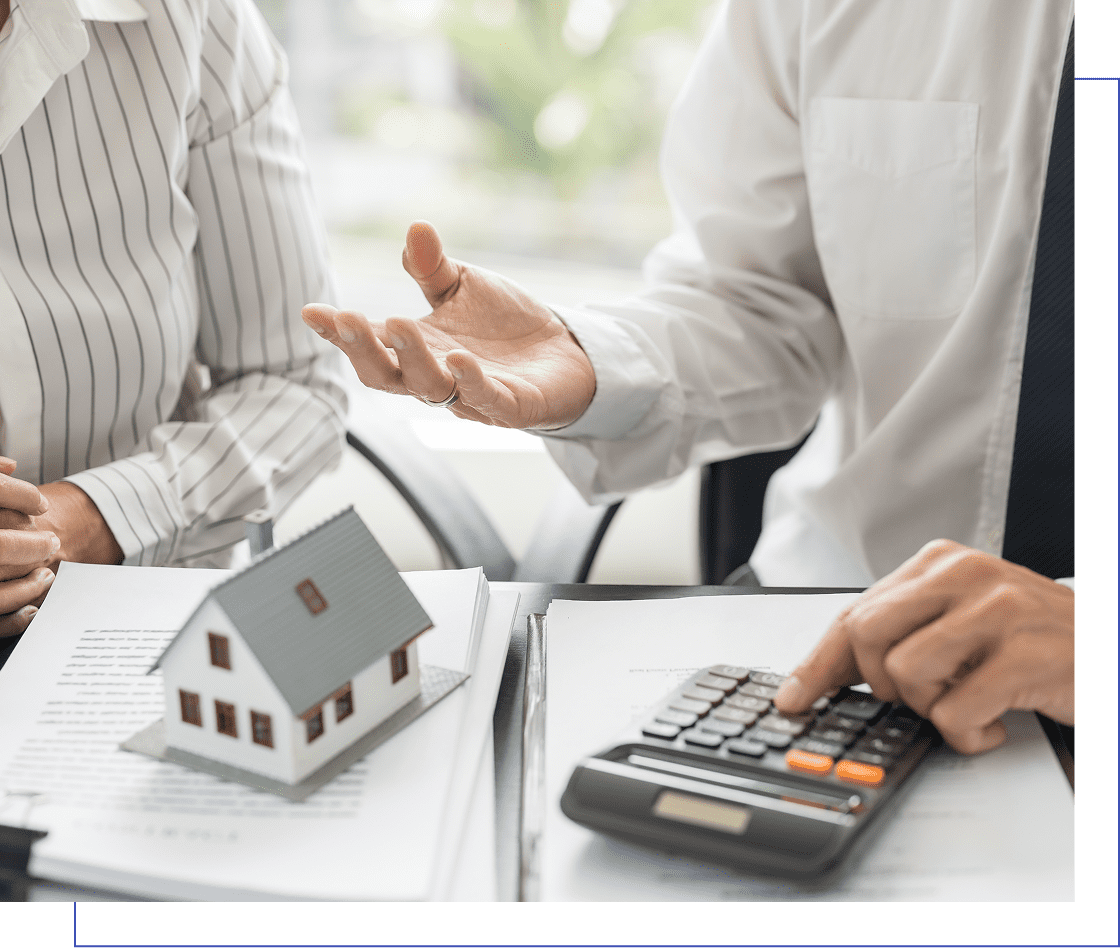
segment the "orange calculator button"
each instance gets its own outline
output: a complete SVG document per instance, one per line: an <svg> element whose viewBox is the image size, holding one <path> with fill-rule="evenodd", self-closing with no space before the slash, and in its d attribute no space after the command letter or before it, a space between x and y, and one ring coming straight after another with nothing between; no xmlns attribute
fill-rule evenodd
<svg viewBox="0 0 1120 948"><path fill-rule="evenodd" d="M786 752L785 761L789 768L821 775L827 774L832 768L834 762L832 757L794 749Z"/></svg>
<svg viewBox="0 0 1120 948"><path fill-rule="evenodd" d="M886 774L882 767L849 760L844 760L836 765L835 776L840 780L872 787L880 786Z"/></svg>

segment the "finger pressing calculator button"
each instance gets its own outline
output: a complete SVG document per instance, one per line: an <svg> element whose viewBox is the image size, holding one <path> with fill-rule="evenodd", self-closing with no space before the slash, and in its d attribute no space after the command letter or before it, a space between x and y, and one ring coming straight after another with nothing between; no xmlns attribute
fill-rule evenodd
<svg viewBox="0 0 1120 948"><path fill-rule="evenodd" d="M785 761L789 768L825 776L831 770L834 762L833 758L830 756L813 753L804 750L792 749L786 752Z"/></svg>
<svg viewBox="0 0 1120 948"><path fill-rule="evenodd" d="M749 711L734 707L721 706L712 712L712 717L719 720L735 722L748 726L752 725L758 720L759 714L755 711Z"/></svg>
<svg viewBox="0 0 1120 948"><path fill-rule="evenodd" d="M885 703L863 693L852 692L834 705L835 713L867 722L877 717L886 707Z"/></svg>
<svg viewBox="0 0 1120 948"><path fill-rule="evenodd" d="M654 721L647 724L642 728L642 734L646 736L651 737L670 740L676 737L681 731L680 727L666 723Z"/></svg>
<svg viewBox="0 0 1120 948"><path fill-rule="evenodd" d="M732 678L741 683L747 679L750 673L748 669L743 667L726 665L716 665L709 668L708 672L715 675L723 677Z"/></svg>
<svg viewBox="0 0 1120 948"><path fill-rule="evenodd" d="M721 720L714 717L710 717L701 722L699 729L728 737L737 737L742 733L745 728L744 723Z"/></svg>
<svg viewBox="0 0 1120 948"><path fill-rule="evenodd" d="M757 671L752 671L750 674L750 681L754 683L777 688L785 681L785 676L780 675L769 672Z"/></svg>
<svg viewBox="0 0 1120 948"><path fill-rule="evenodd" d="M866 786L875 787L882 783L885 776L885 770L881 767L851 760L842 760L836 765L835 776L841 780Z"/></svg>
<svg viewBox="0 0 1120 948"><path fill-rule="evenodd" d="M777 693L778 687L767 685L752 682L742 686L738 689L738 693L741 695L766 699L771 699Z"/></svg>
<svg viewBox="0 0 1120 948"><path fill-rule="evenodd" d="M708 748L718 748L726 738L722 735L711 732L698 729L693 729L683 733L684 739L688 744Z"/></svg>
<svg viewBox="0 0 1120 948"><path fill-rule="evenodd" d="M724 692L720 690L694 685L692 685L682 691L681 696L690 699L708 702L710 704L716 704L721 702L724 697Z"/></svg>
<svg viewBox="0 0 1120 948"><path fill-rule="evenodd" d="M717 690L724 694L734 691L738 686L738 681L733 678L729 678L708 673L697 678L694 683L695 686L710 688Z"/></svg>
<svg viewBox="0 0 1120 948"><path fill-rule="evenodd" d="M751 739L737 739L729 741L726 745L726 749L731 753L744 756L756 757L760 757L766 753L768 747L765 743Z"/></svg>
<svg viewBox="0 0 1120 948"><path fill-rule="evenodd" d="M711 702L698 700L682 697L676 697L670 701L668 706L675 710L694 714L698 716L702 716L710 711L712 706Z"/></svg>
<svg viewBox="0 0 1120 948"><path fill-rule="evenodd" d="M775 749L780 749L788 746L793 738L789 735L761 729L752 731L748 736L752 739L759 741Z"/></svg>
<svg viewBox="0 0 1120 948"><path fill-rule="evenodd" d="M746 711L751 711L759 713L767 711L770 707L771 702L767 699L737 694L728 697L725 702L725 706L730 706Z"/></svg>
<svg viewBox="0 0 1120 948"><path fill-rule="evenodd" d="M664 709L656 714L656 720L660 722L675 725L680 728L686 727L690 727L696 723L698 716L694 713L681 711L670 709Z"/></svg>

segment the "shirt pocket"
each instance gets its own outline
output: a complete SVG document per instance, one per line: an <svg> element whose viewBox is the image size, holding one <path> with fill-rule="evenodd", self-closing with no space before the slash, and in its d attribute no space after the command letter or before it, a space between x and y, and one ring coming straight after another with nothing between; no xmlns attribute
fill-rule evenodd
<svg viewBox="0 0 1120 948"><path fill-rule="evenodd" d="M975 168L978 104L961 102L925 102L820 97L810 100L807 175L816 244L831 295L838 312L877 318L932 319L955 315L963 307L976 277Z"/></svg>

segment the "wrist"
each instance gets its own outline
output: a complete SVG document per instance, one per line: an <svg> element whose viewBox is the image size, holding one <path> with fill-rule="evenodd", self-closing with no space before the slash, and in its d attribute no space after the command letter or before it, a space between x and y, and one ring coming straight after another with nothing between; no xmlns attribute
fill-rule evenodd
<svg viewBox="0 0 1120 948"><path fill-rule="evenodd" d="M51 567L56 568L59 561L118 565L123 561L123 552L96 505L86 493L74 484L61 481L42 485L39 490L49 501L50 507L45 514L34 518L37 528L54 532L61 540L61 550L52 558Z"/></svg>

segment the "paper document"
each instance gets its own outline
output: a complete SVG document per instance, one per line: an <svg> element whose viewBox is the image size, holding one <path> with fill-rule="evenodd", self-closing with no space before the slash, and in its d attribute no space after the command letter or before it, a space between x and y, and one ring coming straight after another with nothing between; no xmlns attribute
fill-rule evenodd
<svg viewBox="0 0 1120 948"><path fill-rule="evenodd" d="M6 725L0 741L0 807L10 800L29 812L27 824L50 832L34 852L30 872L48 878L160 898L228 898L417 899L450 895L471 801L486 782L478 780L516 602L507 595L491 603L482 626L472 629L485 582L479 570L437 572L404 576L437 626L420 640L420 661L473 672L471 680L301 805L180 767L117 750L118 742L164 712L160 675L145 673L172 633L225 572L65 565L35 624L0 673L0 714ZM483 849L481 858L493 869L493 854Z"/></svg>
<svg viewBox="0 0 1120 948"><path fill-rule="evenodd" d="M710 597L629 602L552 602L547 619L546 814L541 892L542 900L611 901L676 900L1049 901L1073 899L1073 794L1037 721L1031 713L1013 712L1005 717L1010 736L1005 746L976 757L963 757L944 747L932 754L910 781L899 809L871 828L866 852L825 886L776 880L664 854L601 836L566 819L558 803L578 759L604 749L629 723L699 668L721 663L789 672L817 641L837 613L855 597L847 594L818 596L777 595Z"/></svg>

